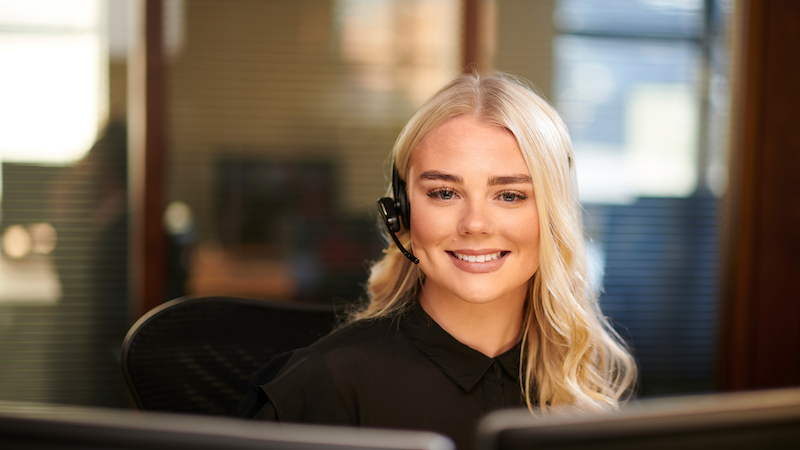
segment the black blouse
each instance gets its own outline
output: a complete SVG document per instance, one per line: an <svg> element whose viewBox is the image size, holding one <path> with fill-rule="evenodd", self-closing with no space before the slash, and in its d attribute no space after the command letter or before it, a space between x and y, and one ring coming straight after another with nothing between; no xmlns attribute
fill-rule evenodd
<svg viewBox="0 0 800 450"><path fill-rule="evenodd" d="M523 404L518 380L520 344L495 358L490 358L456 340L431 319L418 304L399 317L357 322L337 330L308 347L278 356L252 376L250 391L239 407L241 416L254 419L323 424L334 424L435 431L450 436L461 450L472 450L476 421L488 411Z"/></svg>

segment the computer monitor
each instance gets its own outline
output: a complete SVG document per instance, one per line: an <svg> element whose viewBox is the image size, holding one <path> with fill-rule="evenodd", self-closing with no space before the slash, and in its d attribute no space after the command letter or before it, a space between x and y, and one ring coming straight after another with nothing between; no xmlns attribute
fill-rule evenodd
<svg viewBox="0 0 800 450"><path fill-rule="evenodd" d="M548 449L553 450L580 449L589 450L666 449L675 450L718 449L800 449L800 389L776 390L702 395L642 400L626 406L621 412L590 415L561 416L556 414L536 418L526 409L505 410L489 414L478 424L477 450L515 450Z"/></svg>
<svg viewBox="0 0 800 450"><path fill-rule="evenodd" d="M231 418L185 415L20 402L0 401L0 448L38 450L106 449L110 450L131 449L209 450L214 449L239 450L456 450L450 438L431 432L369 429L363 428L253 422Z"/></svg>

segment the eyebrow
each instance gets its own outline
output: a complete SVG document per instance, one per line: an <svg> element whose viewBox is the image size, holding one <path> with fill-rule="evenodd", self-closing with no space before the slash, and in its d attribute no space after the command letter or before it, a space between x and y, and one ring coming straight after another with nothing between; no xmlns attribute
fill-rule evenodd
<svg viewBox="0 0 800 450"><path fill-rule="evenodd" d="M490 177L488 184L489 186L532 183L532 180L530 176L522 174L514 174L516 175ZM459 184L463 184L463 179L458 176L434 170L430 170L421 174L419 178L425 180L445 181Z"/></svg>
<svg viewBox="0 0 800 450"><path fill-rule="evenodd" d="M530 176L521 174L517 174L509 176L498 176L490 178L489 182L489 186L502 185L515 184L519 184L532 183L532 180Z"/></svg>
<svg viewBox="0 0 800 450"><path fill-rule="evenodd" d="M420 175L420 179L427 180L431 180L446 181L454 183L462 184L463 180L461 177L454 175L434 170L424 172Z"/></svg>

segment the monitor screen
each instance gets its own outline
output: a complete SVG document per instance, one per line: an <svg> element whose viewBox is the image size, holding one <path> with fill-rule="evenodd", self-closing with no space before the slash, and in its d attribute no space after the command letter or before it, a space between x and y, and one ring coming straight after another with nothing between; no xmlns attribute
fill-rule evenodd
<svg viewBox="0 0 800 450"><path fill-rule="evenodd" d="M248 449L271 450L455 450L455 446L449 438L431 432L369 429L363 428L253 422L232 418L186 415L21 402L0 401L0 447L29 450L116 449L181 449L204 450L211 449L244 450Z"/></svg>
<svg viewBox="0 0 800 450"><path fill-rule="evenodd" d="M477 450L582 449L586 450L667 449L693 450L698 449L746 449L767 448L771 449L800 448L800 388L703 395L641 400L628 405L620 412L589 415L552 415L536 418L526 409L505 410L489 414L478 425Z"/></svg>

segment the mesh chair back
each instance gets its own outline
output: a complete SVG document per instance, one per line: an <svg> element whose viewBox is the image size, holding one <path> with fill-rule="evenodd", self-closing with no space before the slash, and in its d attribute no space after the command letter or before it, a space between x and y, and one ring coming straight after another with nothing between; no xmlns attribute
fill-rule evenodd
<svg viewBox="0 0 800 450"><path fill-rule="evenodd" d="M184 297L166 303L152 310L133 325L123 343L122 362L125 377L134 399L139 409L217 415L236 415L236 406L247 392L250 375L277 354L309 345L332 330L335 323L334 308L317 306L228 297Z"/></svg>

